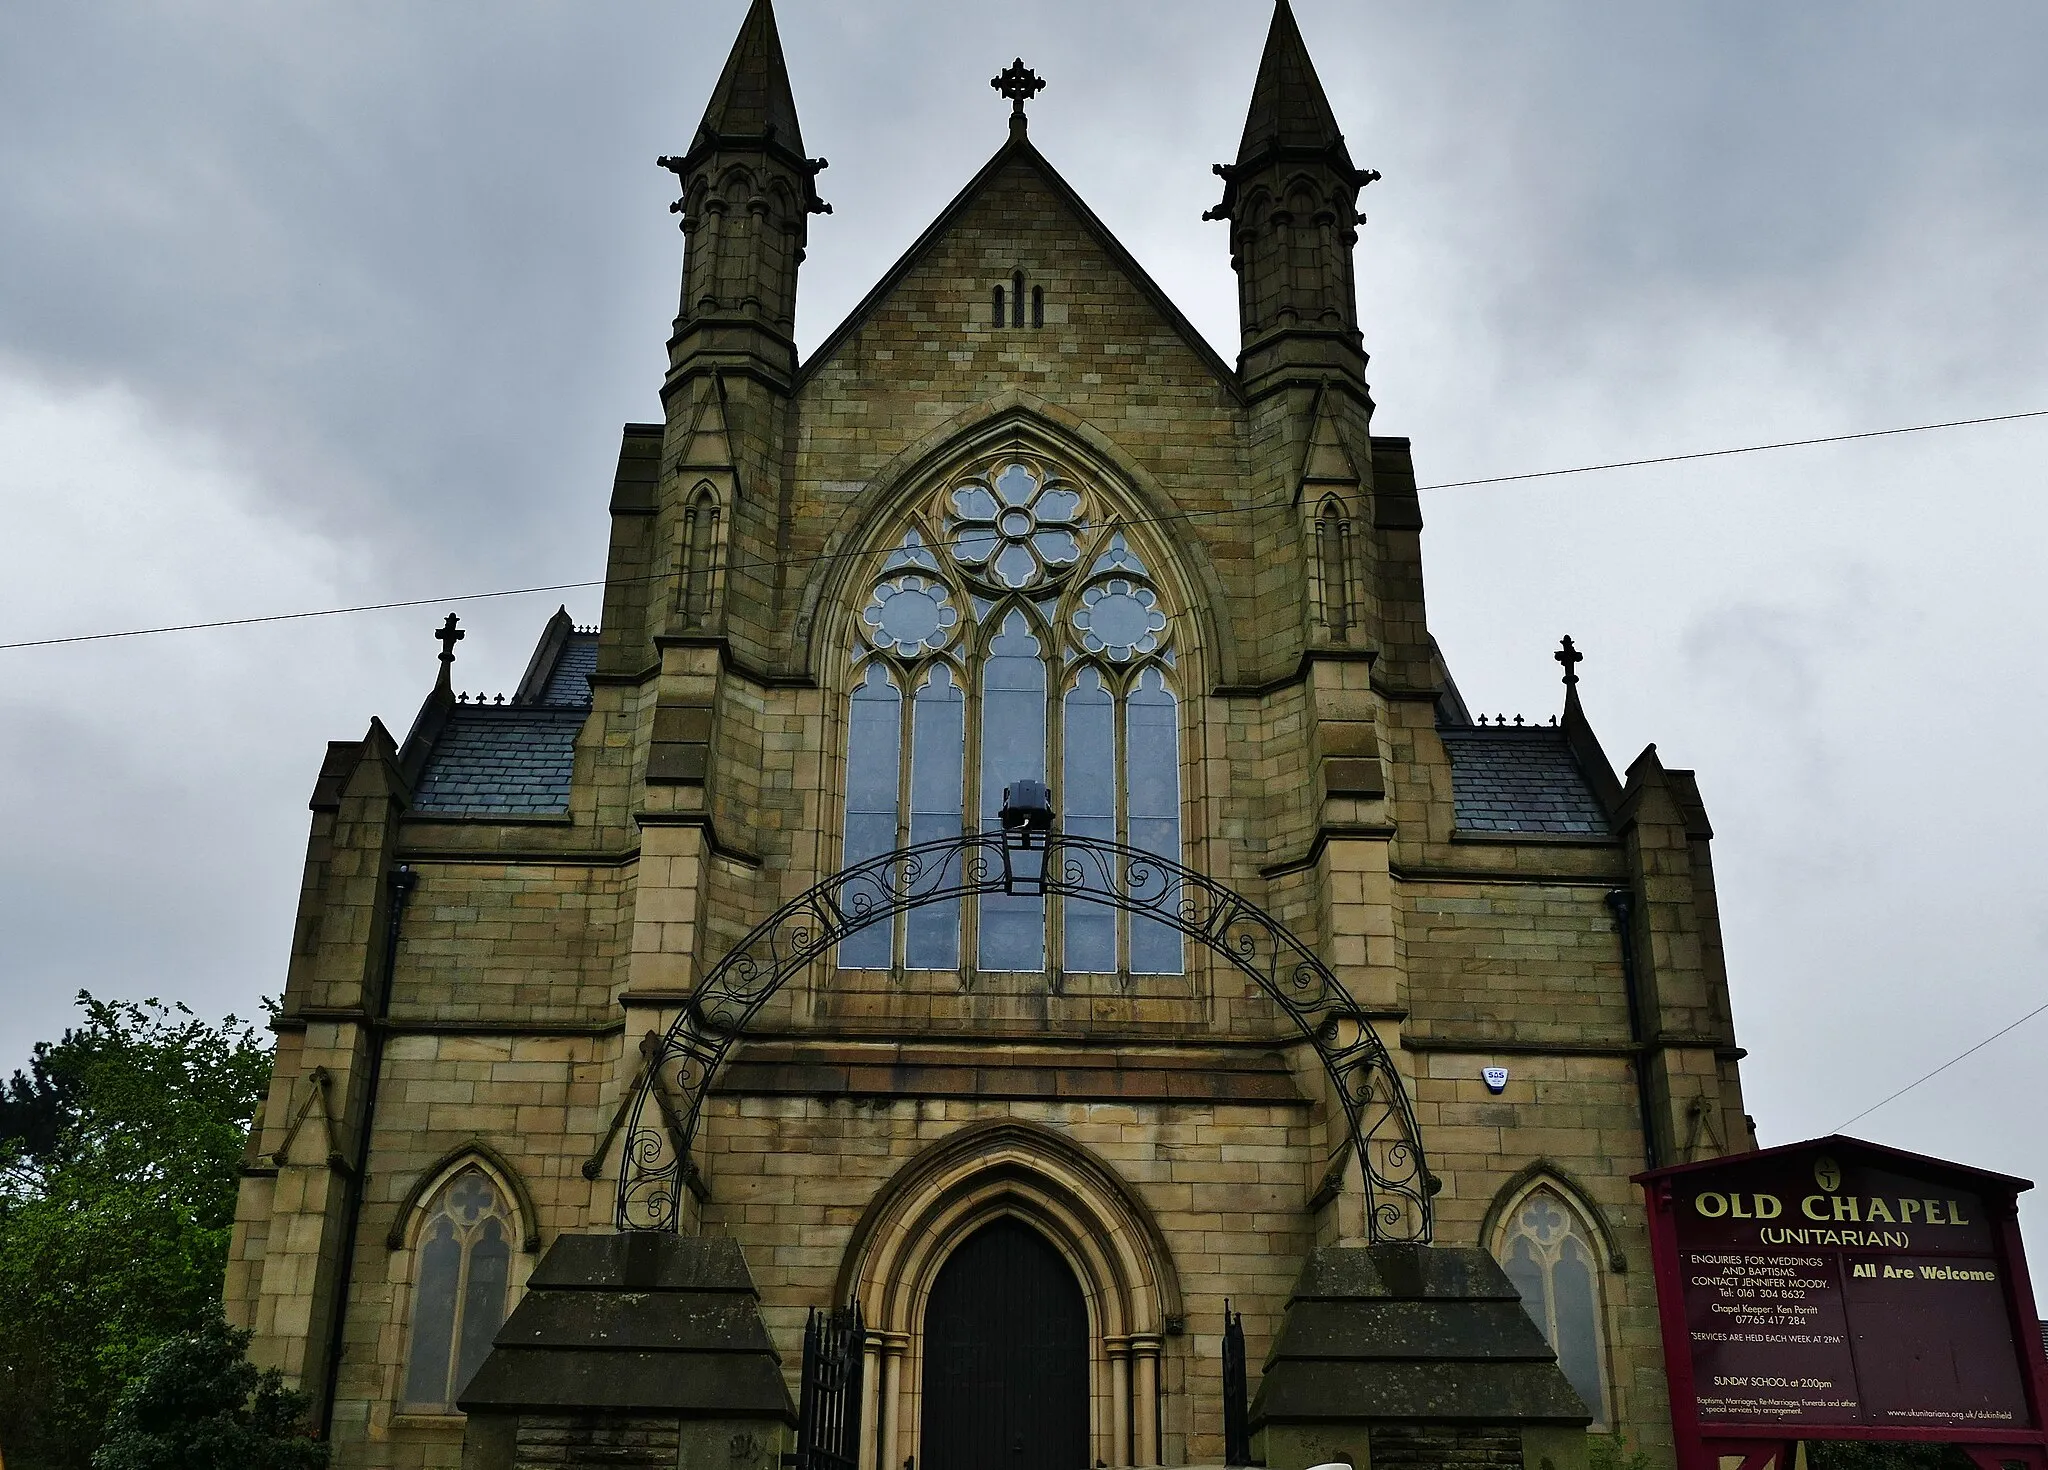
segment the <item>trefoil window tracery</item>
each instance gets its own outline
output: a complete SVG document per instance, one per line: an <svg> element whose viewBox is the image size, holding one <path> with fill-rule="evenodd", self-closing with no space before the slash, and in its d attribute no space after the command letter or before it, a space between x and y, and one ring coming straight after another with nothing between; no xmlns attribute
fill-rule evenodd
<svg viewBox="0 0 2048 1470"><path fill-rule="evenodd" d="M1574 1204L1550 1186L1537 1186L1521 1198L1502 1224L1494 1253L1523 1299L1523 1304L1557 1355L1559 1367L1593 1413L1595 1431L1604 1430L1609 1421L1604 1366L1606 1356L1599 1284L1598 1253L1592 1231Z"/></svg>
<svg viewBox="0 0 2048 1470"><path fill-rule="evenodd" d="M412 1318L403 1403L414 1412L453 1413L457 1398L484 1361L508 1308L512 1246L517 1233L505 1195L482 1169L472 1166L462 1169L436 1192L417 1237Z"/></svg>

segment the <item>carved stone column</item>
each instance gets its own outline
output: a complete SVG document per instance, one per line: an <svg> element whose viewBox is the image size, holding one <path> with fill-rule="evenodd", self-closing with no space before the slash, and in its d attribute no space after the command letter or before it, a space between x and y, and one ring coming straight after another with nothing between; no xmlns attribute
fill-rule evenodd
<svg viewBox="0 0 2048 1470"><path fill-rule="evenodd" d="M870 1331L865 1337L863 1352L861 1423L863 1427L859 1447L858 1470L878 1470L880 1434L879 1408L883 1401L882 1371L883 1353L881 1336Z"/></svg>
<svg viewBox="0 0 2048 1470"><path fill-rule="evenodd" d="M1131 1433L1132 1423L1131 1404L1130 1341L1124 1337L1107 1337L1104 1342L1110 1360L1111 1436L1110 1464L1115 1467L1131 1466Z"/></svg>
<svg viewBox="0 0 2048 1470"><path fill-rule="evenodd" d="M903 1458L903 1369L909 1341L908 1335L900 1333L880 1333L883 1375L881 1395L881 1430L879 1446L880 1470L900 1470Z"/></svg>
<svg viewBox="0 0 2048 1470"><path fill-rule="evenodd" d="M1133 1464L1141 1466L1157 1466L1160 1462L1159 1423L1159 1361L1162 1339L1158 1334L1135 1334L1128 1340L1134 1361L1133 1411L1134 1423Z"/></svg>

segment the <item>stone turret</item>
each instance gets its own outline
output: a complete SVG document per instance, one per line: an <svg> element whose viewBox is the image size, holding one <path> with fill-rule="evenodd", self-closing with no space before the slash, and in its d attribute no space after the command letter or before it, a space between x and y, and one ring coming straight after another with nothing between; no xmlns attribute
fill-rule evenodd
<svg viewBox="0 0 2048 1470"><path fill-rule="evenodd" d="M1253 394L1292 377L1336 371L1363 380L1366 359L1358 326L1353 266L1358 190L1380 176L1354 166L1287 1L1279 0L1269 31L1236 162L1215 166L1226 185L1223 200L1204 217L1230 222L1233 264L1240 283L1241 377Z"/></svg>
<svg viewBox="0 0 2048 1470"><path fill-rule="evenodd" d="M815 178L826 162L805 155L793 96L770 0L754 0L686 155L659 159L681 182L683 194L672 208L681 215L686 246L680 307L670 345L670 392L701 371L756 372L786 391L795 369L793 329L798 269L804 256L808 214L829 211L816 192Z"/></svg>

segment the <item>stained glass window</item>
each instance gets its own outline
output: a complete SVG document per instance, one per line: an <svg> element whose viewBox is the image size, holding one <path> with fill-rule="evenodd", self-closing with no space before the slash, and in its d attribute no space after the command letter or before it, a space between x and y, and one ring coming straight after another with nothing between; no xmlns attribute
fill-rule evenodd
<svg viewBox="0 0 2048 1470"><path fill-rule="evenodd" d="M404 1399L409 1410L453 1413L456 1400L482 1363L507 1311L513 1230L512 1216L499 1189L479 1168L463 1169L437 1193L418 1237L411 1333Z"/></svg>
<svg viewBox="0 0 2048 1470"><path fill-rule="evenodd" d="M1603 1368L1604 1352L1595 1252L1590 1231L1574 1206L1555 1190L1541 1186L1524 1197L1504 1225L1496 1253L1529 1312L1558 1356L1559 1366L1594 1416L1594 1429L1604 1429L1608 1420Z"/></svg>
<svg viewBox="0 0 2048 1470"><path fill-rule="evenodd" d="M972 466L944 482L898 538L858 595L847 740L845 862L851 864L904 845L997 827L1004 787L1024 778L1049 783L1063 832L1121 843L1177 861L1181 858L1180 707L1175 689L1173 624L1161 586L1086 483L1037 455L1012 452ZM897 925L873 924L840 942L841 968L949 970L968 962L983 971L1127 975L1183 972L1181 937L1170 926L1078 900L997 895L914 908ZM1131 860L1113 878L1142 897L1173 898L1167 869Z"/></svg>

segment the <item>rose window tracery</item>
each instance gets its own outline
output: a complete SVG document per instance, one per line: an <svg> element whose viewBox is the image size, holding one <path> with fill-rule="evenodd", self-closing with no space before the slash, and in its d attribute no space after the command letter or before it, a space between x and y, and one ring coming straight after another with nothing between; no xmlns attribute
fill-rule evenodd
<svg viewBox="0 0 2048 1470"><path fill-rule="evenodd" d="M1011 462L986 479L971 480L952 491L949 529L954 556L962 566L976 571L1000 588L1019 590L1041 585L1076 564L1085 524L1080 520L1081 496L1058 480L1020 462Z"/></svg>
<svg viewBox="0 0 2048 1470"><path fill-rule="evenodd" d="M893 575L877 583L861 616L869 641L907 658L945 646L960 618L942 585L913 571Z"/></svg>
<svg viewBox="0 0 2048 1470"><path fill-rule="evenodd" d="M863 584L849 670L844 861L847 865L938 836L995 828L1003 786L1024 778L1049 784L1065 830L1181 859L1180 740L1173 615L1158 582L1094 487L1039 455L1012 451L969 465L940 483ZM1157 921L1074 901L1018 895L950 900L860 931L840 942L839 964L855 969L1037 971L1056 966L1069 974L1180 974L1185 966L1180 936Z"/></svg>

